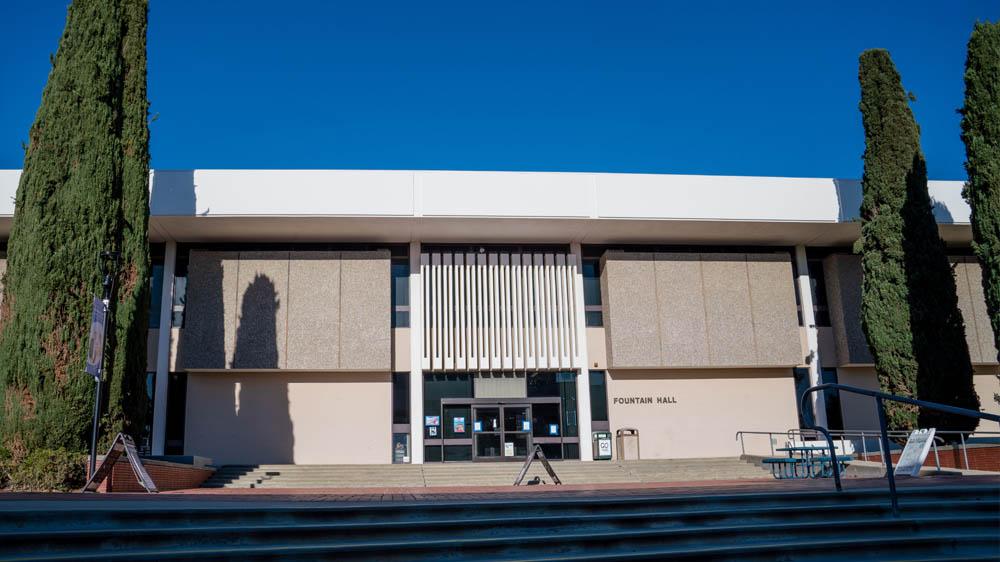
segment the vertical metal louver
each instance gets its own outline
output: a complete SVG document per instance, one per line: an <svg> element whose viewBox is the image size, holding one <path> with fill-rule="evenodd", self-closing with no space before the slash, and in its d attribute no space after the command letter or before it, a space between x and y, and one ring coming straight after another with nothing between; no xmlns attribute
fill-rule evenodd
<svg viewBox="0 0 1000 562"><path fill-rule="evenodd" d="M435 371L489 371L570 369L581 367L577 313L581 309L576 301L578 264L575 254L557 253L488 253L440 252L421 254L421 270L423 309L423 369Z"/></svg>

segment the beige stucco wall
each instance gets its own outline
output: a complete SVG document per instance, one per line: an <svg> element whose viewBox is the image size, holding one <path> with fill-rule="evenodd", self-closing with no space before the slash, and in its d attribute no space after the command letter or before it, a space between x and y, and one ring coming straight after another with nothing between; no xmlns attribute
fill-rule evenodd
<svg viewBox="0 0 1000 562"><path fill-rule="evenodd" d="M873 398L841 393L841 406L845 428L849 430L878 430L878 421ZM997 377L998 366L976 365L973 379L975 389L979 397L981 411L1000 415L1000 406L994 398L994 394L1000 393L1000 381ZM877 376L873 367L844 367L837 370L839 383L879 391ZM982 421L978 429L982 431L1000 431L1000 426L996 422Z"/></svg>
<svg viewBox="0 0 1000 562"><path fill-rule="evenodd" d="M995 398L996 395L1000 395L1000 378L996 375L1000 369L996 366L984 366L976 366L974 378L974 385L980 400L980 409L991 414L1000 415L1000 405ZM978 430L983 431L1000 431L1000 423L984 420L980 422Z"/></svg>
<svg viewBox="0 0 1000 562"><path fill-rule="evenodd" d="M393 336L392 359L393 371L398 372L406 372L410 370L411 363L410 352L410 328L403 327L392 329Z"/></svg>
<svg viewBox="0 0 1000 562"><path fill-rule="evenodd" d="M696 369L698 370L608 371L609 422L613 433L624 427L639 428L642 457L647 459L666 458L730 457L740 455L740 443L734 438L738 430L781 431L798 426L795 401L794 381L790 369ZM747 439L748 453L766 454L769 450L766 439L755 440ZM652 397L653 404L616 404L615 398ZM657 404L656 397L673 397L676 404Z"/></svg>
<svg viewBox="0 0 1000 562"><path fill-rule="evenodd" d="M770 367L799 365L803 360L795 304L791 257L788 253L734 254L711 253L699 254L608 251L603 258L602 287L609 368Z"/></svg>
<svg viewBox="0 0 1000 562"><path fill-rule="evenodd" d="M388 373L227 372L223 373L189 373L187 387L187 408L185 424L185 454L211 457L218 464L254 464L277 463L314 464L382 464L391 462L391 379Z"/></svg>
<svg viewBox="0 0 1000 562"><path fill-rule="evenodd" d="M838 366L853 365L870 365L873 361L861 325L862 270L860 256L847 254L833 254L824 259L824 267ZM952 257L959 306L965 325L965 333L971 360L974 364L996 365L997 353L985 304L985 299L981 283L981 269L974 257Z"/></svg>
<svg viewBox="0 0 1000 562"><path fill-rule="evenodd" d="M388 251L219 252L195 250L190 253L185 324L178 351L180 367L189 370L226 369L275 369L323 371L389 371L392 367L390 264Z"/></svg>
<svg viewBox="0 0 1000 562"><path fill-rule="evenodd" d="M586 330L588 361L588 368L602 370L607 369L606 346L606 333L604 327L587 327Z"/></svg>

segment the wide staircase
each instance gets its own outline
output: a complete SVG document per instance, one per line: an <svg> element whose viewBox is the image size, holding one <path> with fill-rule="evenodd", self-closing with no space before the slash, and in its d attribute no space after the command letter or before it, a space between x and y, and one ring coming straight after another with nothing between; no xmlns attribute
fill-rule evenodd
<svg viewBox="0 0 1000 562"><path fill-rule="evenodd" d="M203 486L209 488L346 488L377 487L511 486L523 463L494 462L489 463L430 463L422 465L283 465L223 466ZM769 471L737 458L661 460L601 462L559 461L550 463L563 484L586 484L668 482L770 478ZM551 479L539 461L535 461L525 479L525 483L537 480L541 484L551 484Z"/></svg>
<svg viewBox="0 0 1000 562"><path fill-rule="evenodd" d="M975 485L952 484L901 488L899 515L892 514L885 487L845 491L809 491L707 495L664 494L653 496L540 495L532 498L485 500L448 495L448 500L375 503L214 501L134 501L124 500L0 502L0 560L40 560L199 559L228 560L271 559L396 561L401 560L660 560L998 560L1000 552L1000 482Z"/></svg>

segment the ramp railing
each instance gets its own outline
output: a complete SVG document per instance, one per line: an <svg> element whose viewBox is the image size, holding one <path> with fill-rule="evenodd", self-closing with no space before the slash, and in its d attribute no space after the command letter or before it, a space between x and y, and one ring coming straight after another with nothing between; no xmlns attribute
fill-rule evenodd
<svg viewBox="0 0 1000 562"><path fill-rule="evenodd" d="M894 514L898 514L898 497L892 462L891 451L884 402L890 401L914 405L918 407L973 418L1000 422L1000 416L992 414L931 402L840 384L828 383L811 387L804 391L800 401L800 409L803 419L808 419L806 414L810 405L809 395L814 392L839 391L872 397L875 401L879 424L880 438L886 469L891 501ZM813 430L824 436L834 457L832 465L837 492L842 491L842 485L839 464L836 460L836 449L832 434L827 428L816 425L803 428Z"/></svg>

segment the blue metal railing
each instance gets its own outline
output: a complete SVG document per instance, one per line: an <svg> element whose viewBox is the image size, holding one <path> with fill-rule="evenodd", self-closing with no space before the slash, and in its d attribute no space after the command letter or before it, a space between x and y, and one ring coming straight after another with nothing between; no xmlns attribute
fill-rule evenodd
<svg viewBox="0 0 1000 562"><path fill-rule="evenodd" d="M880 436L889 487L893 513L898 515L898 500L892 462L884 404L886 400L908 404L951 414L1000 422L1000 416L937 403L924 401L846 385L829 383L811 387L804 391L800 401L800 408L802 419L806 419L807 406L811 406L809 396L811 392L834 390L869 396L875 399L880 431ZM826 439L833 457L833 473L837 491L842 491L841 475L836 457L836 450L833 438L827 428L814 425L804 428L820 432Z"/></svg>

